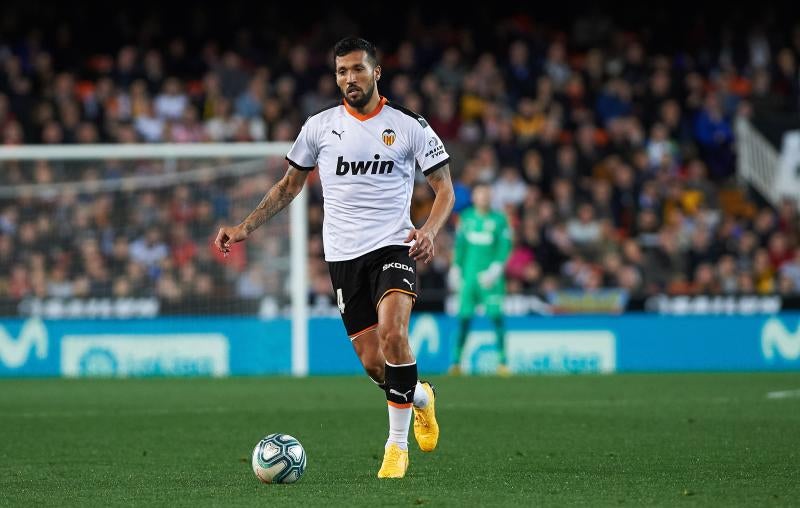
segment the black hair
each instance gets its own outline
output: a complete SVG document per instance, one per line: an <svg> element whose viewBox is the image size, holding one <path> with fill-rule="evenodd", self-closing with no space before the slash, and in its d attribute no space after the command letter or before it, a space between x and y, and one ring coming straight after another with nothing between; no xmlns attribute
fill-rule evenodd
<svg viewBox="0 0 800 508"><path fill-rule="evenodd" d="M365 51L369 61L373 66L377 65L377 51L374 44L364 39L356 37L346 37L337 42L334 47L334 58L343 56L356 51Z"/></svg>

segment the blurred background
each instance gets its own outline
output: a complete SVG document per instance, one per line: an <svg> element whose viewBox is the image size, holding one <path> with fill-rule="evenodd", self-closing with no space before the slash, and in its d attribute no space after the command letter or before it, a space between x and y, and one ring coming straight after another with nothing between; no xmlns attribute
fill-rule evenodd
<svg viewBox="0 0 800 508"><path fill-rule="evenodd" d="M311 9L299 15L292 5L254 5L236 0L214 5L98 4L82 10L66 4L33 2L0 7L0 140L5 146L46 145L291 142L307 116L340 98L333 76L333 43L355 33L377 44L383 72L380 94L425 116L449 151L457 199L452 219L437 239L437 259L418 268L421 292L411 341L433 371L447 368L454 297L446 282L458 214L470 205L470 188L481 181L492 186L492 206L506 215L513 230L513 249L506 266L511 364L518 372L798 368L792 347L800 299L800 242L797 191L800 115L800 24L797 17L764 5L720 11L635 4L616 9L601 5L478 6L458 11L419 3ZM178 336L234 326L224 337L225 369L194 358L185 372L168 353L153 354L160 373L263 373L290 371L290 227L285 213L224 259L210 247L219 225L239 223L285 170L282 154L238 163L234 154L181 160L142 152L141 158L3 159L0 163L0 308L6 339L0 341L0 374L148 374L147 366L123 367L123 349L115 345L71 346L69 357L59 341L68 334L175 332ZM349 356L321 247L322 198L315 173L308 192L309 368L311 372L357 372L358 366ZM566 327L579 335L542 352L526 349L525 332ZM421 174L415 186L411 220L421 226L435 197ZM647 336L669 353L661 364L646 347L630 357L625 342ZM490 363L491 345L480 341L480 321L470 350L472 369ZM695 337L725 336L737 354L716 355ZM582 351L581 336L609 332L613 340ZM692 315L690 321L654 322L662 314Z"/></svg>

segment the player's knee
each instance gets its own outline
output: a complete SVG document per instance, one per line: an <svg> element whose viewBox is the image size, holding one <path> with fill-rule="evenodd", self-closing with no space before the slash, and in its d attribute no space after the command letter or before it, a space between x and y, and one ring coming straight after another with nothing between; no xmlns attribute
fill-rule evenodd
<svg viewBox="0 0 800 508"><path fill-rule="evenodd" d="M401 345L407 343L407 333L399 327L387 327L379 330L379 337L381 344L384 348L387 346Z"/></svg>
<svg viewBox="0 0 800 508"><path fill-rule="evenodd" d="M387 327L379 332L381 347L386 357L390 362L397 357L405 357L409 349L407 332L401 329L393 327Z"/></svg>

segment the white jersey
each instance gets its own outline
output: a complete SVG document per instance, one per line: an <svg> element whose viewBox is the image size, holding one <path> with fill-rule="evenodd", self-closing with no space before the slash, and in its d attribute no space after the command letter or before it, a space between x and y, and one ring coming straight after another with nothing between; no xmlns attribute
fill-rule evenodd
<svg viewBox="0 0 800 508"><path fill-rule="evenodd" d="M375 111L367 115L360 115L343 102L308 117L286 158L292 166L302 170L319 169L324 201L323 241L326 261L342 261L352 259L385 246L403 244L413 226L409 216L416 166L426 175L446 165L449 157L440 139L421 116L382 98Z"/></svg>

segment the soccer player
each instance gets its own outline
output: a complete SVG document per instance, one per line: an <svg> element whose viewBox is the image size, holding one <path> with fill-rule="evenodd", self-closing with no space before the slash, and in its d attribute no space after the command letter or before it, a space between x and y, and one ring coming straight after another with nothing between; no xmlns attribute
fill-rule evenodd
<svg viewBox="0 0 800 508"><path fill-rule="evenodd" d="M479 184L474 187L472 194L473 206L465 210L461 214L456 235L453 264L448 275L451 287L458 289L459 295L458 325L454 358L450 370L450 374L460 374L461 357L471 320L479 303L484 305L485 314L490 318L494 326L500 359L498 374L509 375L505 347L505 333L503 317L503 304L505 292L504 268L512 247L511 233L505 215L491 209L491 190L487 184Z"/></svg>
<svg viewBox="0 0 800 508"><path fill-rule="evenodd" d="M270 190L254 211L240 225L221 228L214 243L225 254L233 243L245 240L254 230L286 206L301 190L309 172L318 166L324 201L323 243L338 307L353 347L369 377L384 390L388 404L389 434L378 478L403 478L408 466L408 432L413 408L415 437L422 451L432 451L438 443L439 429L434 410L435 393L430 383L418 381L416 362L408 342L410 312L418 294L415 262L429 263L434 255L434 238L448 218L454 202L448 155L439 137L421 116L379 95L377 84L381 76L374 44L359 38L345 38L334 46L335 79L344 100L308 117L288 154L288 171ZM416 230L410 219L410 206L416 167L420 167L436 196L426 223Z"/></svg>

